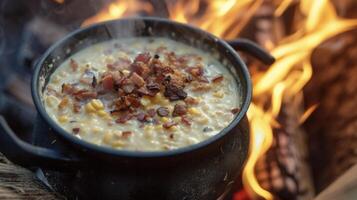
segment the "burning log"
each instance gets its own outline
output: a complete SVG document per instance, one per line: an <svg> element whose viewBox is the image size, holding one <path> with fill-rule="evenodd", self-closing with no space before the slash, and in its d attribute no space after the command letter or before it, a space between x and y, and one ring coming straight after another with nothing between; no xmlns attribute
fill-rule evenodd
<svg viewBox="0 0 357 200"><path fill-rule="evenodd" d="M306 132L300 127L299 118L299 112L302 113L302 94L292 100L283 102L283 107L277 119L280 125L279 127L273 129L273 144L266 154L259 159L256 165L256 174L258 181L262 187L272 193L276 197L280 199L294 199L298 200L305 199L312 199L314 195L314 189L308 161L308 154L306 142Z"/></svg>
<svg viewBox="0 0 357 200"><path fill-rule="evenodd" d="M307 94L306 99L307 103L311 105L317 103L319 106L315 113L311 116L306 125L310 138L311 161L315 177L317 190L319 191L323 189L349 168L353 165L357 163L357 137L356 133L357 129L357 89L356 85L357 79L357 62L356 58L357 52L357 37L356 39L357 29L340 35L326 42L316 49L312 57L315 73L311 81L306 89Z"/></svg>
<svg viewBox="0 0 357 200"><path fill-rule="evenodd" d="M64 199L57 194L52 192L51 192L42 185L36 178L32 172L24 168L15 165L11 163L5 158L0 153L0 199L35 199L33 200L40 199Z"/></svg>

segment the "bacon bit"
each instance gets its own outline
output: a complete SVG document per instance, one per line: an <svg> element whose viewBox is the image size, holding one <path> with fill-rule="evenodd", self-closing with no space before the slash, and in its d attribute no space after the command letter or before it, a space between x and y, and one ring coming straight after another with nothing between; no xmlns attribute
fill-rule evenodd
<svg viewBox="0 0 357 200"><path fill-rule="evenodd" d="M172 84L183 88L185 85L185 81L186 77L183 76L180 72L176 71L175 70L175 74L170 75L171 78L170 83Z"/></svg>
<svg viewBox="0 0 357 200"><path fill-rule="evenodd" d="M155 109L150 109L147 111L147 115L152 118L153 117L157 114L156 113Z"/></svg>
<svg viewBox="0 0 357 200"><path fill-rule="evenodd" d="M75 93L74 94L74 95L76 99L81 101L82 100L92 99L97 97L97 92L93 92L86 90L81 90Z"/></svg>
<svg viewBox="0 0 357 200"><path fill-rule="evenodd" d="M199 82L208 83L209 83L209 81L206 76L200 76L198 79Z"/></svg>
<svg viewBox="0 0 357 200"><path fill-rule="evenodd" d="M164 74L163 75L167 74L174 73L174 71L171 67L167 66L163 66L163 65L159 60L155 60L155 62L153 64L153 70L156 75L160 75Z"/></svg>
<svg viewBox="0 0 357 200"><path fill-rule="evenodd" d="M170 101L182 100L186 98L187 97L187 93L183 90L184 89L175 85L169 84L165 86L164 96L168 98L169 98Z"/></svg>
<svg viewBox="0 0 357 200"><path fill-rule="evenodd" d="M119 88L118 91L117 95L118 93L118 97L122 97L126 95L126 94L124 90Z"/></svg>
<svg viewBox="0 0 357 200"><path fill-rule="evenodd" d="M156 93L148 90L147 88L143 87L140 88L135 91L138 93L138 94L143 96L144 95L151 96L152 97L156 95Z"/></svg>
<svg viewBox="0 0 357 200"><path fill-rule="evenodd" d="M73 104L73 112L77 113L80 112L81 108L81 105L79 104L80 103L75 101Z"/></svg>
<svg viewBox="0 0 357 200"><path fill-rule="evenodd" d="M73 85L64 83L63 85L62 83L62 93L71 94L75 93L77 90Z"/></svg>
<svg viewBox="0 0 357 200"><path fill-rule="evenodd" d="M147 53L142 53L137 56L134 61L135 62L139 62L148 63L150 61L151 57L150 53L146 52Z"/></svg>
<svg viewBox="0 0 357 200"><path fill-rule="evenodd" d="M114 87L114 80L112 74L108 74L102 78L102 85L105 90L112 90Z"/></svg>
<svg viewBox="0 0 357 200"><path fill-rule="evenodd" d="M184 100L186 104L191 105L196 105L200 102L195 98L193 97L189 97L189 96Z"/></svg>
<svg viewBox="0 0 357 200"><path fill-rule="evenodd" d="M97 80L95 75L93 75L92 82L91 84L94 89L97 85Z"/></svg>
<svg viewBox="0 0 357 200"><path fill-rule="evenodd" d="M73 72L77 71L78 67L78 63L73 59L70 59L70 66Z"/></svg>
<svg viewBox="0 0 357 200"><path fill-rule="evenodd" d="M174 109L172 115L173 117L185 115L187 112L187 107L184 105L180 104L176 104L174 107Z"/></svg>
<svg viewBox="0 0 357 200"><path fill-rule="evenodd" d="M131 134L132 136L132 132L130 131L123 131L122 134L123 137L126 138L128 138Z"/></svg>
<svg viewBox="0 0 357 200"><path fill-rule="evenodd" d="M169 115L169 111L168 108L164 107L159 107L157 110L157 114L162 117L168 116Z"/></svg>
<svg viewBox="0 0 357 200"><path fill-rule="evenodd" d="M186 77L185 82L189 83L193 81L193 78L189 73Z"/></svg>
<svg viewBox="0 0 357 200"><path fill-rule="evenodd" d="M212 82L214 83L218 83L222 82L224 78L223 75L220 75L213 77Z"/></svg>
<svg viewBox="0 0 357 200"><path fill-rule="evenodd" d="M119 99L115 100L114 105L115 103L116 110L119 111L127 110L130 105L130 103L125 96L120 97Z"/></svg>
<svg viewBox="0 0 357 200"><path fill-rule="evenodd" d="M136 115L136 119L141 122L146 122L147 120L147 115L146 114L141 112L142 113L140 113Z"/></svg>
<svg viewBox="0 0 357 200"><path fill-rule="evenodd" d="M141 104L139 98L135 96L126 96L127 101L130 103L130 106L137 108L141 106Z"/></svg>
<svg viewBox="0 0 357 200"><path fill-rule="evenodd" d="M128 113L124 113L123 115L119 117L116 121L116 123L124 123L130 120L133 116L132 114Z"/></svg>
<svg viewBox="0 0 357 200"><path fill-rule="evenodd" d="M185 116L181 116L181 122L186 125L189 126L191 125L191 123L187 117Z"/></svg>
<svg viewBox="0 0 357 200"><path fill-rule="evenodd" d="M113 110L109 112L113 115L117 115L121 113L121 111L119 110Z"/></svg>
<svg viewBox="0 0 357 200"><path fill-rule="evenodd" d="M81 128L75 127L77 128L73 128L72 131L76 136L79 132L81 130L79 129Z"/></svg>
<svg viewBox="0 0 357 200"><path fill-rule="evenodd" d="M105 66L110 70L115 70L115 67L113 63L109 63Z"/></svg>
<svg viewBox="0 0 357 200"><path fill-rule="evenodd" d="M188 67L187 69L186 67L186 72L187 72L196 77L202 76L204 72L202 67Z"/></svg>
<svg viewBox="0 0 357 200"><path fill-rule="evenodd" d="M58 106L58 108L62 110L63 109L68 105L69 101L70 100L66 97L64 97L61 101Z"/></svg>
<svg viewBox="0 0 357 200"><path fill-rule="evenodd" d="M134 73L135 72L141 76L145 78L149 73L150 71L149 67L145 64L141 62L135 63L135 62L131 64L131 69Z"/></svg>
<svg viewBox="0 0 357 200"><path fill-rule="evenodd" d="M116 85L117 84L121 84L121 83L125 78L121 75L120 71L113 71L115 72L111 72L111 74Z"/></svg>
<svg viewBox="0 0 357 200"><path fill-rule="evenodd" d="M131 81L137 86L140 87L142 87L145 83L144 79L135 72L130 76Z"/></svg>
<svg viewBox="0 0 357 200"><path fill-rule="evenodd" d="M234 108L231 110L232 114L236 114L241 110L238 108Z"/></svg>
<svg viewBox="0 0 357 200"><path fill-rule="evenodd" d="M195 84L193 86L192 91L206 91L212 88L212 86L206 83L195 82Z"/></svg>
<svg viewBox="0 0 357 200"><path fill-rule="evenodd" d="M156 93L160 91L160 85L157 83L151 82L153 83L148 83L146 86L146 88L152 92Z"/></svg>
<svg viewBox="0 0 357 200"><path fill-rule="evenodd" d="M171 122L167 122L162 125L164 127L162 128L168 129L176 125L177 125L177 123L173 121L169 121Z"/></svg>

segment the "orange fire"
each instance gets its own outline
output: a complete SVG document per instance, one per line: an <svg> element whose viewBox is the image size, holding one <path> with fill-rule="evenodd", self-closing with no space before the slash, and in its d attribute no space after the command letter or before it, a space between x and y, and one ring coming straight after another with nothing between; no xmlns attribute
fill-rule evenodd
<svg viewBox="0 0 357 200"><path fill-rule="evenodd" d="M353 28L357 26L357 21L340 19L337 15L332 3L327 0L300 0L299 5L299 10L304 17L295 24L297 31L281 40L277 45L268 40L264 45L274 55L277 60L263 75L252 74L254 87L253 102L248 112L251 128L251 142L248 160L243 172L243 184L252 199L274 199L273 195L260 186L254 174L255 163L272 146L273 136L273 127L279 126L276 120L281 108L282 102L286 99L292 98L301 93L303 88L312 76L312 68L310 57L313 50L323 41L335 35ZM263 0L178 0L174 1L166 1L170 19L185 23L190 23L225 39L236 38L250 19L263 4ZM146 1L139 0L125 1L117 0L110 4L94 16L86 20L83 26L98 22L133 15L140 11L144 11L150 14L153 10L153 6ZM278 19L291 4L297 2L292 0L275 0L276 9L274 15ZM317 106L312 106L301 117L300 122L304 122ZM266 107L267 99L271 100L270 106Z"/></svg>

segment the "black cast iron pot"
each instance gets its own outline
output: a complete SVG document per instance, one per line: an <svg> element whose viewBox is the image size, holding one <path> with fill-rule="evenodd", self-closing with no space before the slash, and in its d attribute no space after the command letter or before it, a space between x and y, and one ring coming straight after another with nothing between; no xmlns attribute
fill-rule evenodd
<svg viewBox="0 0 357 200"><path fill-rule="evenodd" d="M34 131L35 138L32 144L26 143L18 138L7 125L4 119L0 116L0 150L8 159L17 164L27 167L41 167L49 174L59 172L65 172L66 180L65 184L73 196L85 199L201 199L207 200L221 198L229 191L230 187L240 173L248 152L249 140L249 129L246 114L251 98L252 89L249 74L247 68L242 60L231 46L224 41L200 29L168 20L153 18L130 18L101 23L75 31L51 47L37 64L33 77L32 86L32 93L34 102L39 114ZM117 38L133 37L134 36L158 36L167 37L201 49L217 57L229 70L235 78L240 87L237 92L241 95L241 110L232 122L218 134L204 141L194 145L174 150L158 152L148 152L117 150L108 147L98 146L79 139L68 133L54 122L46 113L41 95L51 75L64 60L84 48L99 42ZM267 64L273 63L274 59L262 49L247 40L237 40L229 43L236 49L246 51ZM60 184L63 178L57 178L54 182Z"/></svg>

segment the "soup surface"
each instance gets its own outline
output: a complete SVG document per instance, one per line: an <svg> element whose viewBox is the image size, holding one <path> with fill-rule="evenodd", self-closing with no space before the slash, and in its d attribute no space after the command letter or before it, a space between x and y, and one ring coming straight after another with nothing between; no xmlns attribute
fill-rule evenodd
<svg viewBox="0 0 357 200"><path fill-rule="evenodd" d="M165 38L142 37L138 38L130 38L108 41L91 46L77 53L61 64L52 75L43 95L46 111L62 128L79 138L95 144L121 149L141 151L155 151L175 149L200 142L218 133L231 122L239 110L240 100L237 83L225 67L211 55L193 47Z"/></svg>

